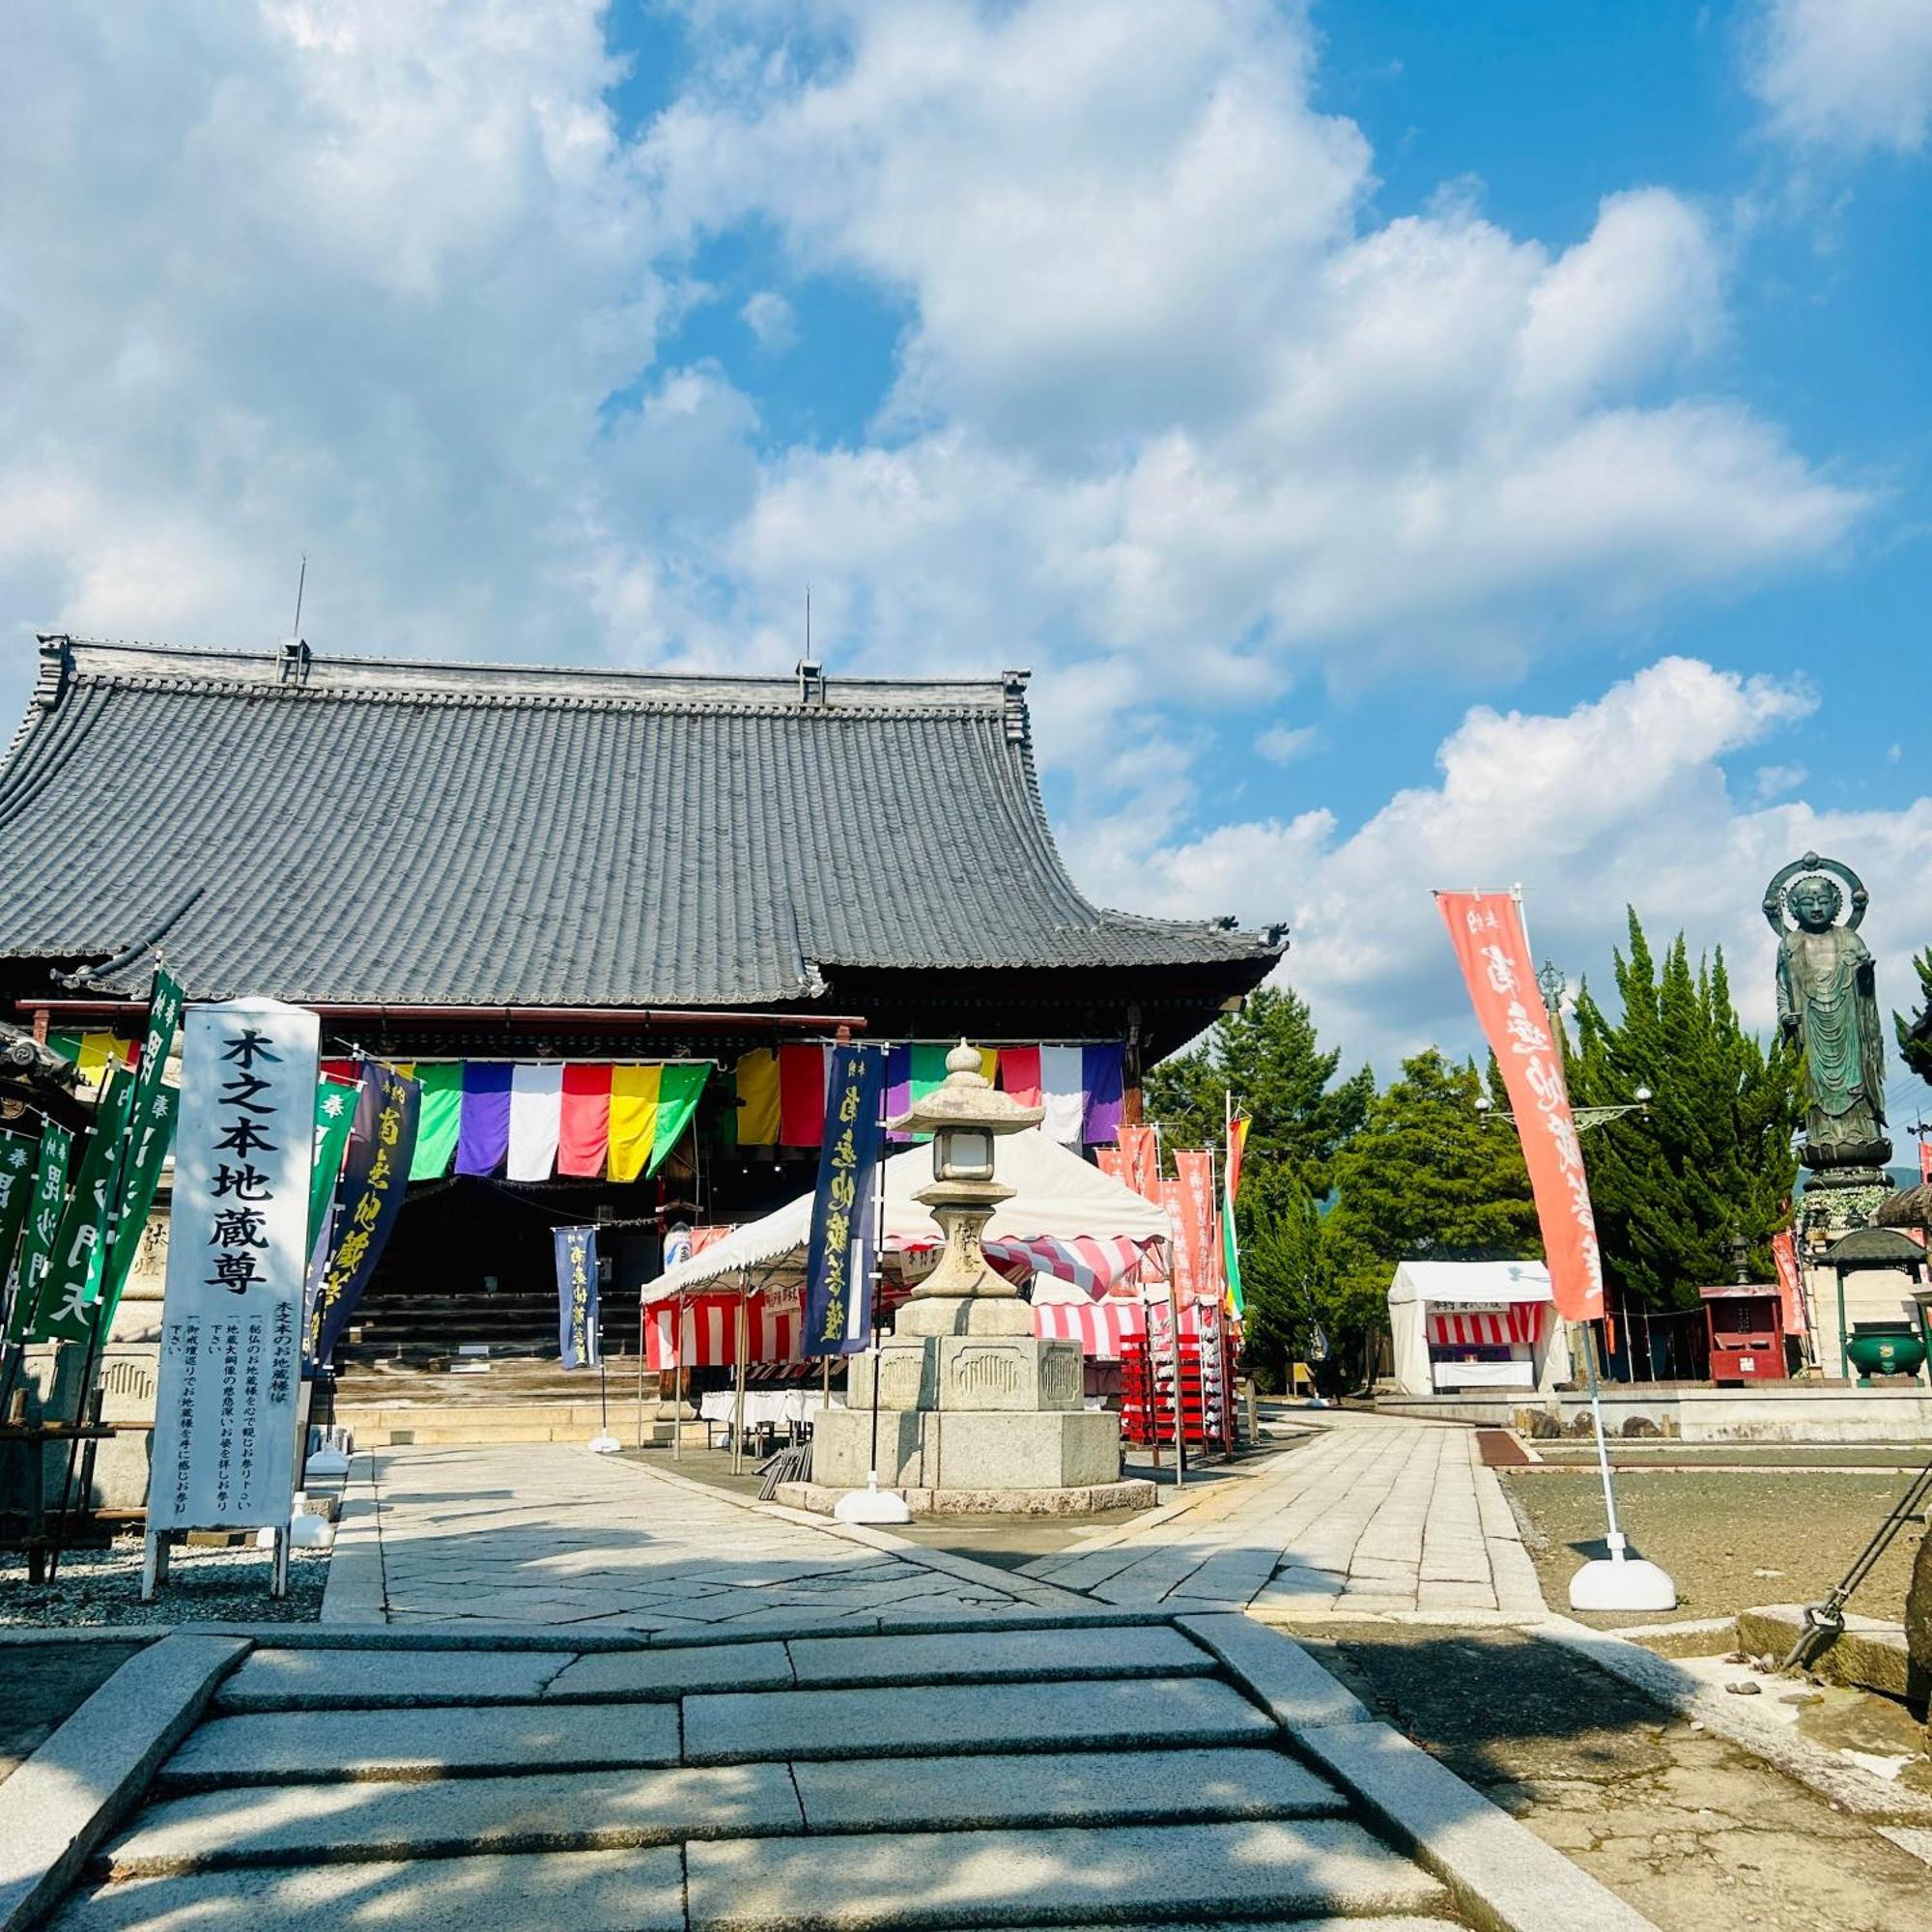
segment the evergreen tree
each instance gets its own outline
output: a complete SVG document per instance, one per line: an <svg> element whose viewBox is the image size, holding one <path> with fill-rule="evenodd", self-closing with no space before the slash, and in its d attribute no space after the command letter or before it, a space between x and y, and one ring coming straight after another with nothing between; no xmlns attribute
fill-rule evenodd
<svg viewBox="0 0 1932 1932"><path fill-rule="evenodd" d="M1914 961L1920 984L1921 1009L1917 1018L1911 1021L1901 1014L1893 1015L1900 1048L1906 1065L1927 1084L1932 1084L1932 949L1926 949Z"/></svg>
<svg viewBox="0 0 1932 1932"><path fill-rule="evenodd" d="M1513 1128L1500 1120L1486 1120L1477 1102L1488 1096L1500 1112L1507 1103L1492 1070L1488 1088L1472 1064L1455 1065L1433 1047L1404 1062L1401 1076L1371 1102L1364 1124L1334 1163L1338 1201L1324 1227L1326 1313L1338 1334L1352 1339L1384 1325L1388 1285L1397 1265L1406 1261L1541 1258L1542 1248L1520 1142Z"/></svg>
<svg viewBox="0 0 1932 1932"><path fill-rule="evenodd" d="M1360 1125L1375 1089L1368 1066L1337 1085L1339 1051L1321 1049L1307 1004L1291 988L1263 986L1236 1011L1221 1015L1203 1042L1151 1071L1144 1086L1148 1118L1159 1122L1172 1147L1222 1146L1227 1092L1251 1118L1243 1173L1264 1190L1283 1169L1318 1198L1326 1193L1332 1158Z"/></svg>
<svg viewBox="0 0 1932 1932"><path fill-rule="evenodd" d="M1612 1022L1584 984L1576 1003L1577 1043L1568 1065L1572 1099L1577 1106L1628 1104L1639 1087L1653 1093L1647 1116L1629 1116L1590 1132L1583 1146L1608 1286L1655 1310L1695 1306L1697 1287L1732 1279L1729 1242L1740 1235L1749 1242L1758 1278L1771 1278L1770 1236L1785 1223L1797 1167L1791 1141L1803 1115L1799 1048L1778 1037L1767 1049L1740 1025L1720 951L1692 971L1682 933L1664 953L1661 971L1634 909L1629 912L1629 952L1614 954L1613 971L1622 1011Z"/></svg>

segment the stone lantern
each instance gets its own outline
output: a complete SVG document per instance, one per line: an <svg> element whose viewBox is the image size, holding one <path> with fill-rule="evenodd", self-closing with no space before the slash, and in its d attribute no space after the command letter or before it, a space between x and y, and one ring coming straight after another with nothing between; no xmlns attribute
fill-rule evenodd
<svg viewBox="0 0 1932 1932"><path fill-rule="evenodd" d="M1037 1124L1044 1114L994 1090L981 1073L980 1052L963 1042L948 1055L946 1080L892 1125L895 1132L932 1136L934 1179L915 1197L930 1208L946 1238L938 1264L897 1311L894 1331L873 1354L851 1358L846 1408L825 1412L814 1426L810 1502L827 1508L824 1492L865 1487L871 1464L873 1378L877 1378L879 1484L901 1492L915 1512L1065 1513L1152 1503L1151 1484L1122 1482L1119 1418L1085 1406L1083 1359L1078 1342L1037 1337L1030 1303L987 1262L980 1242L986 1223L1014 1191L995 1179L999 1139Z"/></svg>

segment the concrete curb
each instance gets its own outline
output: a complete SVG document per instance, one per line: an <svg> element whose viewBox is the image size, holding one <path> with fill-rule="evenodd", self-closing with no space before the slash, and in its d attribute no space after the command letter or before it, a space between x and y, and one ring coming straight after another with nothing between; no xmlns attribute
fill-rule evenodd
<svg viewBox="0 0 1932 1932"><path fill-rule="evenodd" d="M1319 1727L1293 1733L1293 1744L1354 1793L1420 1862L1447 1885L1465 1913L1494 1932L1659 1932L1650 1920L1390 1726L1370 1721Z"/></svg>
<svg viewBox="0 0 1932 1932"><path fill-rule="evenodd" d="M1305 1650L1243 1615L1179 1618L1179 1628L1213 1652L1241 1690L1274 1716L1289 1743L1356 1796L1406 1850L1451 1889L1462 1908L1490 1932L1658 1932L1653 1923L1388 1725L1374 1719L1365 1706Z"/></svg>
<svg viewBox="0 0 1932 1932"><path fill-rule="evenodd" d="M219 1683L252 1647L246 1640L227 1637L168 1635L129 1660L0 1786L0 1932L14 1932L31 1924L57 1901L99 1842L139 1803L155 1772L194 1726Z"/></svg>
<svg viewBox="0 0 1932 1932"><path fill-rule="evenodd" d="M1535 1634L1578 1654L1670 1710L1737 1745L1846 1811L1863 1819L1917 1824L1932 1823L1932 1800L1868 1774L1796 1734L1754 1715L1749 1706L1761 1700L1734 1698L1715 1692L1679 1664L1611 1632L1600 1631L1552 1612Z"/></svg>
<svg viewBox="0 0 1932 1932"><path fill-rule="evenodd" d="M386 1610L379 1503L375 1489L372 1458L365 1451L353 1458L350 1474L343 1480L336 1533L318 1620L325 1625L383 1624Z"/></svg>

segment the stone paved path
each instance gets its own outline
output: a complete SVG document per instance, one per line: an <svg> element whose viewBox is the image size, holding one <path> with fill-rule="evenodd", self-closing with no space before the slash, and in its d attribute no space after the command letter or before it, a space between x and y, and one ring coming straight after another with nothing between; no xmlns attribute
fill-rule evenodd
<svg viewBox="0 0 1932 1932"><path fill-rule="evenodd" d="M1319 1418L1320 1437L1264 1463L1234 1467L1200 1487L1197 1501L1028 1564L1020 1574L1121 1607L1238 1603L1263 1615L1378 1614L1402 1611L1542 1615L1544 1606L1534 1569L1494 1472L1479 1463L1473 1431L1334 1411Z"/></svg>
<svg viewBox="0 0 1932 1932"><path fill-rule="evenodd" d="M379 1453L372 1471L380 1504L382 1587L391 1624L458 1620L688 1634L723 1627L737 1632L817 1620L836 1625L892 1612L978 1613L1028 1606L1063 1606L1070 1600L1061 1590L1017 1577L1004 1584L979 1566L945 1554L876 1548L848 1534L776 1514L649 1466L588 1455L580 1445L407 1448Z"/></svg>

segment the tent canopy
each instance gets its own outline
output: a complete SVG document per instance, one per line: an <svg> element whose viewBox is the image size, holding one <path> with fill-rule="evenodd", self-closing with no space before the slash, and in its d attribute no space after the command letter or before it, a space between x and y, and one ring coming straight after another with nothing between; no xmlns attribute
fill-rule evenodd
<svg viewBox="0 0 1932 1932"><path fill-rule="evenodd" d="M995 1179L1015 1192L995 1210L986 1231L988 1239L1171 1239L1171 1222L1163 1209L1033 1128L995 1141ZM644 1286L643 1300L653 1302L749 1273L764 1284L803 1277L814 1197L809 1192L758 1221L745 1225ZM885 1238L889 1246L915 1247L938 1242L941 1232L926 1208L912 1197L932 1181L931 1147L920 1144L885 1161Z"/></svg>
<svg viewBox="0 0 1932 1932"><path fill-rule="evenodd" d="M1386 1297L1390 1307L1414 1302L1447 1305L1492 1302L1548 1302L1553 1299L1546 1264L1535 1261L1463 1262L1411 1262L1399 1264Z"/></svg>

